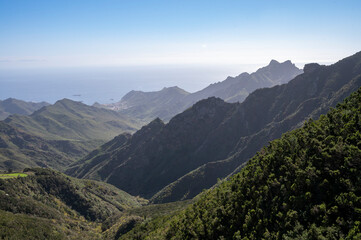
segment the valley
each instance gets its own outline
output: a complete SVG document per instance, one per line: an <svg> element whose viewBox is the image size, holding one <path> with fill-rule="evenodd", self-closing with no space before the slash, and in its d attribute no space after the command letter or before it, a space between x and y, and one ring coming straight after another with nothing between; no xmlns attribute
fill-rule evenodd
<svg viewBox="0 0 361 240"><path fill-rule="evenodd" d="M88 105L67 99L22 113L10 114L0 124L0 238L63 239L225 239L244 237L251 239L270 238L274 239L304 237L356 238L360 236L359 227L359 152L361 65L361 52L327 66L312 63L299 70L289 61L279 63L273 60L269 65L251 74L243 74L209 86L201 91L191 94L177 87L165 88L158 92L130 92L116 105Z"/></svg>

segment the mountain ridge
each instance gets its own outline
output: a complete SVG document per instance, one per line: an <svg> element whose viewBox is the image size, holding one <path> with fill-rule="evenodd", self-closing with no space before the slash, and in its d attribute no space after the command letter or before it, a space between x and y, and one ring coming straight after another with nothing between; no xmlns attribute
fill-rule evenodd
<svg viewBox="0 0 361 240"><path fill-rule="evenodd" d="M230 174L234 174L235 170L231 171L233 169L240 169L242 165L260 149L270 141L281 136L282 133L302 126L303 122L310 118L316 119L322 114L326 113L330 107L334 107L345 98L358 89L361 85L361 71L359 63L361 60L361 51L330 66L322 66L317 64L318 68L297 77L288 84L274 87L256 90L242 105L249 105L247 109L255 109L254 103L259 102L261 96L271 96L270 92L277 90L273 95L277 99L280 94L286 90L288 85L291 91L283 101L283 109L283 116L279 114L282 112L272 107L273 101L267 98L261 102L271 105L257 111L259 115L256 119L267 119L268 108L275 113L275 121L270 122L263 128L257 127L258 130L251 135L241 137L235 148L232 156L226 159L221 159L215 162L205 164L192 172L182 177L186 182L191 178L194 182L192 188L197 189L192 193L187 189L183 190L183 195L187 194L188 199L193 197L204 188L209 188L215 184L217 178L223 178ZM173 193L181 197L181 193L171 189L171 185L176 189L182 188L183 182L173 183L156 194L161 198L153 198L152 201L158 202L178 200L186 198L172 198ZM304 97L303 92L317 96L303 102L297 106L291 99ZM203 178L203 173L214 168L214 166L224 171L212 171L213 177L212 181ZM318 93L315 89L314 80L317 80L322 87L318 87ZM333 74L341 69L345 75ZM325 73L327 70L331 70L328 74L333 77L328 78ZM302 81L305 80L309 82L305 87ZM290 106L294 106L294 112L290 112ZM303 87L305 89L297 94L295 93ZM317 78L318 75L323 77L323 79ZM333 88L338 91L329 91ZM227 170L232 172L225 174ZM350 66L355 67L353 71ZM335 81L336 79L341 81Z"/></svg>
<svg viewBox="0 0 361 240"><path fill-rule="evenodd" d="M64 159L64 164L54 164L53 160L49 158L48 166L56 167L57 170L64 170L65 163L70 163L85 155L100 145L110 140L117 135L124 132L132 132L139 128L140 122L124 116L120 113L106 109L102 109L86 105L80 102L73 101L68 99L62 99L51 105L42 107L28 116L16 115L12 115L5 119L4 123L9 125L25 134L24 136L32 136L31 139L37 139L38 144L48 146L49 152L45 150L39 151L50 156L56 153L57 157L54 159ZM31 161L26 165L19 165L17 169L22 166L25 167L46 166L41 164L35 165ZM13 153L24 154L24 150L17 148L12 148ZM22 138L22 141L26 146L32 143L26 143L26 138ZM4 161L9 158L9 154L4 154ZM39 157L43 163L44 158L40 156ZM34 160L38 161L37 156ZM29 160L29 157L24 158Z"/></svg>
<svg viewBox="0 0 361 240"><path fill-rule="evenodd" d="M298 239L357 239L361 237L360 225L361 193L359 173L361 169L360 121L361 115L361 87L325 115L321 115L317 121L309 120L300 128L283 134L281 138L274 140L257 152L241 171L226 181L221 182L214 188L201 194L194 203L184 210L172 215L155 219L138 225L132 230L121 237L121 239L141 239L146 237L150 239Z"/></svg>
<svg viewBox="0 0 361 240"><path fill-rule="evenodd" d="M250 74L245 72L235 77L228 77L223 81L211 84L202 90L192 93L190 93L178 87L163 88L162 90L153 92L131 91L122 98L119 102L111 104L95 104L95 106L107 108L121 112L132 117L141 118L144 122L148 122L157 117L159 117L165 121L169 121L174 116L190 107L198 101L210 97L218 97L228 102L242 102L249 94L258 88L268 87L287 82L302 72L302 70L298 69L290 60L280 63L273 59L268 65L259 69L255 72Z"/></svg>
<svg viewBox="0 0 361 240"><path fill-rule="evenodd" d="M243 164L268 142L278 137L283 133L297 127L310 117L316 118L361 86L361 52L329 66L320 66L315 70L299 75L289 83L268 88L259 89L254 92L242 103L226 103L220 99L212 98L198 102L189 109L173 118L147 142L137 147L138 151L133 154L123 148L110 152L99 153L96 160L103 163L92 173L103 175L102 179L136 195L140 195L148 198L152 196L167 196L163 198L151 199L157 203L173 201L191 198L198 194L202 189L210 187L217 183L217 178L223 178L232 173L234 169ZM72 165L72 169L66 173L77 175L78 170L93 162L91 157L82 160L85 166L80 161L78 166ZM191 191L184 182L178 180L185 177L192 170L193 187L196 191ZM212 169L214 165L218 167L219 171L211 171L210 175L204 176L204 169ZM129 140L124 145L130 148L138 146ZM176 191L172 192L172 189L182 189L182 193ZM147 173L147 177L143 176L141 172ZM207 164L212 164L212 168L208 168ZM169 188L169 184L173 184L173 188ZM214 106L220 106L216 111ZM128 164L122 165L123 160ZM181 184L180 188L175 187ZM183 131L183 135L178 132Z"/></svg>
<svg viewBox="0 0 361 240"><path fill-rule="evenodd" d="M45 102L37 102L39 103L33 102L28 102L20 100L13 98L8 98L4 100L0 100L0 120L4 120L5 119L9 116L13 114L25 115L29 115L33 113L35 111L45 106L51 105L49 103Z"/></svg>

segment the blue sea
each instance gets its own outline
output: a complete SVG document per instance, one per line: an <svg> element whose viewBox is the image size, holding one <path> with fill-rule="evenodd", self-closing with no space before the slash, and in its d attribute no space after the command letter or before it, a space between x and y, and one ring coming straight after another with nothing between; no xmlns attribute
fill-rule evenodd
<svg viewBox="0 0 361 240"><path fill-rule="evenodd" d="M194 92L202 89L212 83L222 81L229 76L236 76L245 71L252 72L259 68L262 65L236 65L214 66L141 66L123 67L63 68L45 69L41 68L33 69L0 69L0 101L10 97L28 101L38 102L43 101L53 103L60 99L67 98L89 104L96 102L101 103L110 103L119 101L125 94L132 90L151 91L157 91L165 87L177 86L189 92Z"/></svg>

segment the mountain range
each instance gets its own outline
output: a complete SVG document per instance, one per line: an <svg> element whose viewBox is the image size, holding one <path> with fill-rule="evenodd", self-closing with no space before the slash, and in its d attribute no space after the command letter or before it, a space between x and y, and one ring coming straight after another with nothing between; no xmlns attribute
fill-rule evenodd
<svg viewBox="0 0 361 240"><path fill-rule="evenodd" d="M214 96L200 100L172 118L167 122L158 117L140 128L146 118L135 120L123 113L87 105L66 99L60 100L53 105L45 106L27 116L15 114L0 122L0 167L10 170L24 168L22 174L0 173L0 239L31 239L263 239L357 239L361 238L360 225L360 161L361 51L332 65L307 64L299 75L289 82L276 86L254 90L243 102L226 100ZM171 102L174 94L190 96L179 88L165 88L163 97ZM136 93L128 98L140 103L144 100ZM73 176L69 176L51 169L57 169ZM29 166L39 166L43 168L25 168ZM272 61L268 67L277 63Z"/></svg>
<svg viewBox="0 0 361 240"><path fill-rule="evenodd" d="M224 178L237 171L259 150L270 141L281 136L285 132L301 126L307 119L312 118L316 119L361 86L361 52L329 66L323 66L316 64L309 64L304 67L304 73L296 77L288 83L270 88L259 89L250 94L243 103L227 103L220 99L212 97L198 102L182 113L177 115L165 124L158 118L132 135L121 135L96 150L78 162L71 165L67 173L75 177L96 179L108 182L134 195L139 195L146 198L152 198L152 202L167 202L192 198L203 190L216 184L218 178Z"/></svg>
<svg viewBox="0 0 361 240"><path fill-rule="evenodd" d="M203 99L210 97L217 97L229 102L242 102L250 93L259 88L270 87L288 82L296 76L303 72L288 60L282 63L273 60L266 66L259 69L255 72L250 74L245 72L235 77L229 77L224 81L212 84L202 90L192 93L190 93L178 87L174 87L164 88L160 91L152 92L132 91L127 94L117 103L101 105L100 103L93 106L108 108L122 113L128 116L148 122L158 117L164 121L168 121L174 116L190 107L195 103Z"/></svg>
<svg viewBox="0 0 361 240"><path fill-rule="evenodd" d="M170 239L174 240L187 239L361 239L361 203L360 199L361 193L361 152L360 148L361 134L361 87L335 108L330 110L327 115L322 115L318 121L309 120L300 128L284 134L281 138L270 142L267 147L262 148L246 165L242 170L227 181L221 182L215 188L205 192L188 208L176 214L156 218L138 225L126 234L122 235L120 239Z"/></svg>
<svg viewBox="0 0 361 240"><path fill-rule="evenodd" d="M0 165L7 168L20 169L25 167L48 166L61 171L69 164L82 157L101 144L112 139L115 136L124 132L133 132L141 126L139 122L114 111L94 107L78 102L67 99L57 101L55 104L43 107L28 116L15 114L8 117L0 124L0 136L2 144L0 147Z"/></svg>
<svg viewBox="0 0 361 240"><path fill-rule="evenodd" d="M9 116L13 114L25 115L29 115L33 113L34 111L38 110L43 107L46 106L50 105L49 103L45 102L36 103L34 102L27 102L20 100L12 98L9 98L4 100L0 100L0 120L3 120Z"/></svg>

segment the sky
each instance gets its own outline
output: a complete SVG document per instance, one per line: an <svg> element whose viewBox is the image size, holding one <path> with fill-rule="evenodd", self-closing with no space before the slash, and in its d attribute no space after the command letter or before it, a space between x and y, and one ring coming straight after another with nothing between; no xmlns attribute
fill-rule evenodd
<svg viewBox="0 0 361 240"><path fill-rule="evenodd" d="M333 62L353 54L361 50L361 1L357 0L315 0L311 1L275 0L166 0L64 0L60 1L50 0L0 0L0 69L49 68L166 65L203 65L258 64L267 63L273 58L279 61L291 60L296 63L317 62Z"/></svg>

